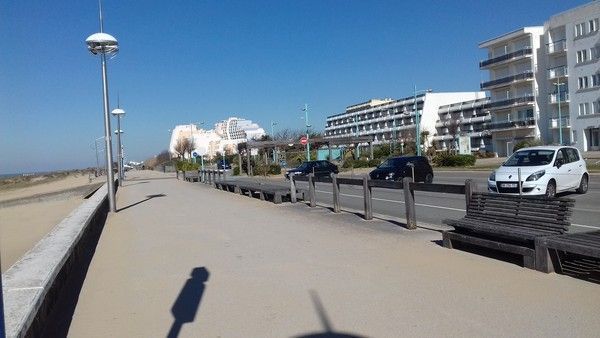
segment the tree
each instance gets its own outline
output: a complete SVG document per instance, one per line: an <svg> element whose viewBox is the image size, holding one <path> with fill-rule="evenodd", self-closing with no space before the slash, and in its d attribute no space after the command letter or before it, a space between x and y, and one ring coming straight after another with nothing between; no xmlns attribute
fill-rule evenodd
<svg viewBox="0 0 600 338"><path fill-rule="evenodd" d="M186 153L188 153L190 159L192 156L192 152L195 148L194 140L186 138L182 138L177 141L177 142L174 148L174 149L178 156L178 158L184 158Z"/></svg>
<svg viewBox="0 0 600 338"><path fill-rule="evenodd" d="M448 133L452 138L452 142L449 149L454 150L456 147L456 136L460 133L458 132L459 126L459 124L457 120L451 119L444 123L445 127L448 129Z"/></svg>

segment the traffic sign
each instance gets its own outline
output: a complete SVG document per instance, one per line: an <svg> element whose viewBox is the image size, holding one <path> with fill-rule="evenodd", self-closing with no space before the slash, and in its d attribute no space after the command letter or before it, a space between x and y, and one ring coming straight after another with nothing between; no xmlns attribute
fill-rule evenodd
<svg viewBox="0 0 600 338"><path fill-rule="evenodd" d="M302 136L304 137L301 137L300 142L302 145L306 145L308 142L308 140L306 136Z"/></svg>
<svg viewBox="0 0 600 338"><path fill-rule="evenodd" d="M198 153L194 151L192 155L194 157L199 157Z"/></svg>

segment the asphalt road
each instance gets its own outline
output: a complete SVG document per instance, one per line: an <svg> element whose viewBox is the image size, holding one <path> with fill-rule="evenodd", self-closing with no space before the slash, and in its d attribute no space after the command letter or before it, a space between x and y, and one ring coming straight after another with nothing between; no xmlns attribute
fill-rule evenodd
<svg viewBox="0 0 600 338"><path fill-rule="evenodd" d="M463 217L465 213L465 199L464 195L423 192L416 191L415 194L417 222L422 222L437 225L442 225L442 220L447 218L454 219ZM577 232L600 228L600 176L592 174L587 194L582 195L574 193L562 193L560 196L576 199L576 203L571 220L572 224L572 231ZM373 213L394 217L404 218L405 212L403 190L397 190L374 188L372 193L373 201ZM485 191L487 184L488 172L438 171L435 175L434 183L453 184L463 184L466 179L472 179L477 185L478 191ZM363 210L363 199L362 186L345 186L341 185L341 209L352 210ZM330 184L316 183L317 203L323 205L332 205L332 188ZM306 182L298 182L298 187L307 188ZM278 184L288 185L288 182L278 182Z"/></svg>

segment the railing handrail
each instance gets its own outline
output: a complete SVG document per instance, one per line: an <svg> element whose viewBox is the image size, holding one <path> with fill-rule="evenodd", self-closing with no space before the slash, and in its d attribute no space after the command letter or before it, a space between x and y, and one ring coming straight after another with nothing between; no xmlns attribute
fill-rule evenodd
<svg viewBox="0 0 600 338"><path fill-rule="evenodd" d="M533 71L529 70L520 73L505 77L480 83L480 88L482 89L486 87L491 86L498 84L511 82L517 80L521 80L531 78L533 78Z"/></svg>
<svg viewBox="0 0 600 338"><path fill-rule="evenodd" d="M508 53L492 58L484 60L479 62L480 68L484 67L495 63L511 59L512 58L529 54L532 54L533 50L531 46L526 46L522 48L513 52Z"/></svg>

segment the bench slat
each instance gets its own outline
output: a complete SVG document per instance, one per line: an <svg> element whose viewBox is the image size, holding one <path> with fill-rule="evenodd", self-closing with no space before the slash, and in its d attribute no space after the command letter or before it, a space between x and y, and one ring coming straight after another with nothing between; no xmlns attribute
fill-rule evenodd
<svg viewBox="0 0 600 338"><path fill-rule="evenodd" d="M570 224L569 222L556 223L542 222L534 222L532 221L524 222L520 219L510 218L494 217L494 215L489 214L487 215L481 215L477 216L473 215L469 215L465 216L465 219L470 219L475 221L500 223L510 225L526 228L539 229L555 229L566 230Z"/></svg>
<svg viewBox="0 0 600 338"><path fill-rule="evenodd" d="M514 215L493 211L488 211L484 212L468 212L467 216L488 218L492 218L500 220L512 221L516 220L525 224L529 224L545 226L564 225L569 223L566 219L554 218L543 218L531 216L523 215ZM526 223L522 221L528 221Z"/></svg>

